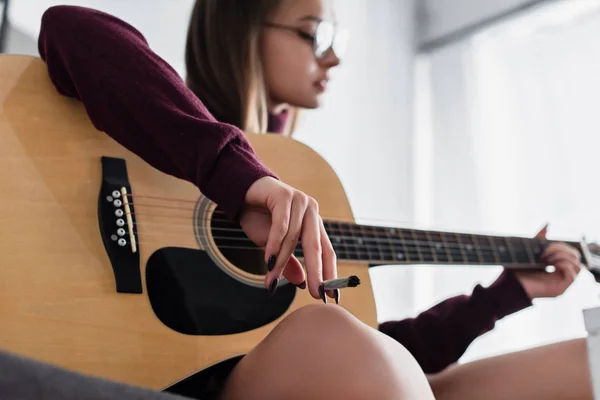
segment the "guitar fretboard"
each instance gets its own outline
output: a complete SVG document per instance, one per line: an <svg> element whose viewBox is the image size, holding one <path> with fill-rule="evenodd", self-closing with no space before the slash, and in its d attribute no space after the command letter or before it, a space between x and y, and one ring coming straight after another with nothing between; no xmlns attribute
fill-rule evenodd
<svg viewBox="0 0 600 400"><path fill-rule="evenodd" d="M514 264L535 266L539 264L541 254L550 241L539 238L526 238L457 233L371 226L339 222L325 222L325 227L339 260L397 264L455 264L478 265L507 265ZM302 257L302 249L300 244L295 251L296 255ZM579 249L579 243L568 243Z"/></svg>

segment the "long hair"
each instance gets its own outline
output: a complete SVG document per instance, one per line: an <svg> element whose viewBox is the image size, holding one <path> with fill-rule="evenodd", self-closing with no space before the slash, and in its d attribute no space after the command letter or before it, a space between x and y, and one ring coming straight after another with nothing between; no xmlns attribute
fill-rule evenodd
<svg viewBox="0 0 600 400"><path fill-rule="evenodd" d="M219 121L234 125L246 132L263 133L267 131L268 109L267 96L260 55L260 35L263 22L286 0L196 0L191 17L187 38L185 58L187 72L186 84L196 95Z"/></svg>

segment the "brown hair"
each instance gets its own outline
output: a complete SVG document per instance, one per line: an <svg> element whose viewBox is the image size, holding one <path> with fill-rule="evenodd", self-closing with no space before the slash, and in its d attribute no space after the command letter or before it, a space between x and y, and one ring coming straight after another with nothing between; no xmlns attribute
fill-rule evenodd
<svg viewBox="0 0 600 400"><path fill-rule="evenodd" d="M284 0L196 0L191 17L186 46L185 59L187 71L186 84L196 95L219 121L234 125L246 132L263 133L267 131L267 96L260 57L260 39L261 25L281 4Z"/></svg>

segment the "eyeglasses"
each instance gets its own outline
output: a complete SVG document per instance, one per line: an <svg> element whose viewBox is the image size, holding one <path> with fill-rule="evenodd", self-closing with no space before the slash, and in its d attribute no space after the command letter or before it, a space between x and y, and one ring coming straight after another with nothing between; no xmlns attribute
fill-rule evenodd
<svg viewBox="0 0 600 400"><path fill-rule="evenodd" d="M312 44L315 57L319 59L324 57L331 48L335 52L336 56L341 57L347 49L350 33L345 29L338 29L331 21L319 21L314 34L310 34L297 27L265 22L264 25L270 27L288 30L294 32L303 39L311 43Z"/></svg>

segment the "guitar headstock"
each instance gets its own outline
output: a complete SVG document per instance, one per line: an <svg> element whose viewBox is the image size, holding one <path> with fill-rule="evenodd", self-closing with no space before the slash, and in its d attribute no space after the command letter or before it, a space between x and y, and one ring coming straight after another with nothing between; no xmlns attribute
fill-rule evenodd
<svg viewBox="0 0 600 400"><path fill-rule="evenodd" d="M592 274L597 282L600 282L600 244L594 242L590 243L586 243L585 239L580 242L583 255L582 262Z"/></svg>

